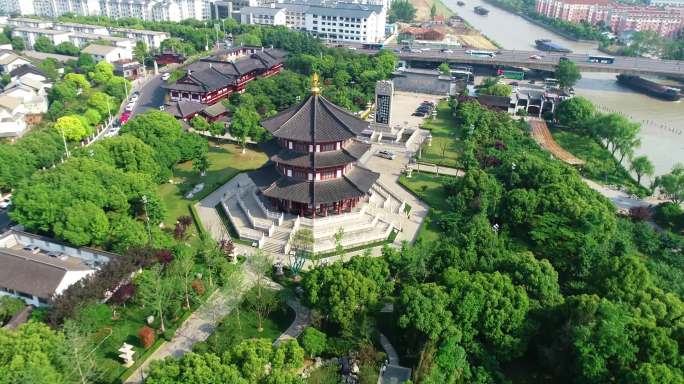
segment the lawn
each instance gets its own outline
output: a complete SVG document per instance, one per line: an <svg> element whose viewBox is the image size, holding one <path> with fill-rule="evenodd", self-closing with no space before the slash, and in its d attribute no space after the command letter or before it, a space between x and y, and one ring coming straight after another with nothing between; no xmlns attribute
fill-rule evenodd
<svg viewBox="0 0 684 384"><path fill-rule="evenodd" d="M553 127L550 130L554 139L558 142L559 145L577 157L587 162L580 171L582 175L594 181L604 184L619 185L627 188L633 193L637 193L640 189L643 194L647 192L645 188L638 186L636 182L620 163L612 156L608 150L604 148L595 140L588 136L581 135L573 131L563 130ZM624 159L623 163L627 164L628 160Z"/></svg>
<svg viewBox="0 0 684 384"><path fill-rule="evenodd" d="M443 180L449 176L439 176L429 173L416 173L415 171L410 179L403 175L399 178L399 183L430 206L430 212L419 232L418 239L422 241L430 242L439 240L442 235L441 230L437 224L437 220L442 212L449 209L447 201L448 196L442 187Z"/></svg>
<svg viewBox="0 0 684 384"><path fill-rule="evenodd" d="M341 378L338 365L334 364L330 365L324 366L312 371L309 377L306 382L309 384L337 384L340 382Z"/></svg>
<svg viewBox="0 0 684 384"><path fill-rule="evenodd" d="M164 222L166 226L173 226L179 216L189 215L188 203L198 201L218 188L240 172L259 168L267 162L267 157L262 151L249 149L242 155L241 148L235 144L210 141L210 145L208 157L211 164L205 176L201 177L197 171L193 170L191 162L180 163L174 167L173 183L167 183L159 186L158 191L167 208L167 216ZM185 199L184 195L199 183L204 183L204 189L192 199Z"/></svg>
<svg viewBox="0 0 684 384"><path fill-rule="evenodd" d="M426 119L420 127L430 131L432 136L432 142L431 146L424 144L421 161L445 166L456 167L459 155L462 149L462 141L459 139L460 135L460 129L455 122L447 101L442 101L437 106L437 115L435 120ZM441 155L444 148L444 156Z"/></svg>

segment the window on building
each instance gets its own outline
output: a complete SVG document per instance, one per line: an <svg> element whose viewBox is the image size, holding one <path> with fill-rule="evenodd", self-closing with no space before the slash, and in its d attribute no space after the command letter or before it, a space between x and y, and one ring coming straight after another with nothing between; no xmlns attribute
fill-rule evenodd
<svg viewBox="0 0 684 384"><path fill-rule="evenodd" d="M336 170L332 169L333 170L323 170L320 175L320 180L325 180L334 179L336 176Z"/></svg>
<svg viewBox="0 0 684 384"><path fill-rule="evenodd" d="M16 294L23 298L24 298L28 299L33 300L33 295L20 291L16 291Z"/></svg>

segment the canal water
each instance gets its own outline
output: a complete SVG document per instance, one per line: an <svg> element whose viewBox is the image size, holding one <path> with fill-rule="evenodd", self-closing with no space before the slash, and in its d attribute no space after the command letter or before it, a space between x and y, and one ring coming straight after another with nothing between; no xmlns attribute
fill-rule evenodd
<svg viewBox="0 0 684 384"><path fill-rule="evenodd" d="M598 73L582 73L583 77L575 87L576 93L589 99L602 111L621 113L642 124L640 136L642 146L636 150L636 155L647 155L655 165L657 175L669 172L673 165L678 162L684 163L684 103L661 101L632 91L617 85L614 74ZM459 7L455 0L443 0L445 4L476 28L506 49L530 50L534 49L534 39L548 38L578 53L598 53L597 44L572 41L534 24L519 16L478 0L465 0L465 6ZM491 10L487 16L481 16L474 13L473 8L479 5Z"/></svg>

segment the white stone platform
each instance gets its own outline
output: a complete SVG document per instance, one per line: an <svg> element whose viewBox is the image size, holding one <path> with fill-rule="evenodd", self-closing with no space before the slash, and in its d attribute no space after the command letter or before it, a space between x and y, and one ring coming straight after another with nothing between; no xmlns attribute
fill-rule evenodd
<svg viewBox="0 0 684 384"><path fill-rule="evenodd" d="M277 255L286 255L291 251L294 234L300 229L310 229L314 235L313 253L320 254L334 251L336 245L334 236L341 227L344 233L341 243L346 249L386 240L392 231L399 227L405 203L388 189L378 182L371 189L370 196L366 197L352 212L313 219L272 211L259 195L257 188L247 174L240 174L231 180L226 187L226 192L221 199L221 205L241 239L252 242L259 248Z"/></svg>

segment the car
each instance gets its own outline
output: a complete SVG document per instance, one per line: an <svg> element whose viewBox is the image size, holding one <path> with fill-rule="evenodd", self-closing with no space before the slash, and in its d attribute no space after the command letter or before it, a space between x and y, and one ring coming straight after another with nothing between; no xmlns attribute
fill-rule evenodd
<svg viewBox="0 0 684 384"><path fill-rule="evenodd" d="M135 103L128 103L125 107L124 111L130 112L134 109L135 105Z"/></svg>
<svg viewBox="0 0 684 384"><path fill-rule="evenodd" d="M47 253L48 258L49 257L56 258L60 260L64 261L68 259L68 256L61 252L55 251L51 251Z"/></svg>
<svg viewBox="0 0 684 384"><path fill-rule="evenodd" d="M421 112L417 111L413 113L412 112L412 116L423 117L426 115L424 112Z"/></svg>
<svg viewBox="0 0 684 384"><path fill-rule="evenodd" d="M121 116L119 120L121 125L123 126L130 118L131 113L129 112L131 111L125 111Z"/></svg>
<svg viewBox="0 0 684 384"><path fill-rule="evenodd" d="M132 94L129 100L131 103L135 103L139 99L139 95L137 95L133 94L133 96Z"/></svg>
<svg viewBox="0 0 684 384"><path fill-rule="evenodd" d="M355 47L350 47L347 49L355 51L356 50L358 49Z"/></svg>
<svg viewBox="0 0 684 384"><path fill-rule="evenodd" d="M165 105L161 105L158 107L160 111L164 111L165 109Z"/></svg>
<svg viewBox="0 0 684 384"><path fill-rule="evenodd" d="M537 60L542 60L542 56L538 55L532 55L528 57L530 58L528 59Z"/></svg>
<svg viewBox="0 0 684 384"><path fill-rule="evenodd" d="M140 92L139 91L135 91L131 93L131 96L134 96L139 97L140 96Z"/></svg>
<svg viewBox="0 0 684 384"><path fill-rule="evenodd" d="M27 252L34 254L36 254L40 252L41 250L38 246L34 245L27 245L22 248L22 249Z"/></svg>
<svg viewBox="0 0 684 384"><path fill-rule="evenodd" d="M563 56L559 58L559 62L568 61L570 61L570 59L564 56Z"/></svg>
<svg viewBox="0 0 684 384"><path fill-rule="evenodd" d="M421 51L426 52L431 51L431 49L429 48L422 48Z"/></svg>
<svg viewBox="0 0 684 384"><path fill-rule="evenodd" d="M399 53L403 50L396 48L392 50L394 51L392 52L397 53Z"/></svg>
<svg viewBox="0 0 684 384"><path fill-rule="evenodd" d="M165 81L169 80L169 79L171 75L170 73L166 72L161 75L161 80Z"/></svg>
<svg viewBox="0 0 684 384"><path fill-rule="evenodd" d="M10 198L6 198L2 200L0 200L0 209L6 209L10 207L12 203Z"/></svg>
<svg viewBox="0 0 684 384"><path fill-rule="evenodd" d="M393 160L394 159L396 155L393 152L385 150L381 150L377 152L377 154L380 158L381 157L391 160Z"/></svg>
<svg viewBox="0 0 684 384"><path fill-rule="evenodd" d="M410 52L412 49L408 46L403 46L401 49L402 52Z"/></svg>
<svg viewBox="0 0 684 384"><path fill-rule="evenodd" d="M410 52L413 53L422 53L422 50L418 49L411 49Z"/></svg>
<svg viewBox="0 0 684 384"><path fill-rule="evenodd" d="M442 49L441 52L444 53L450 54L454 53L454 51L450 49Z"/></svg>

